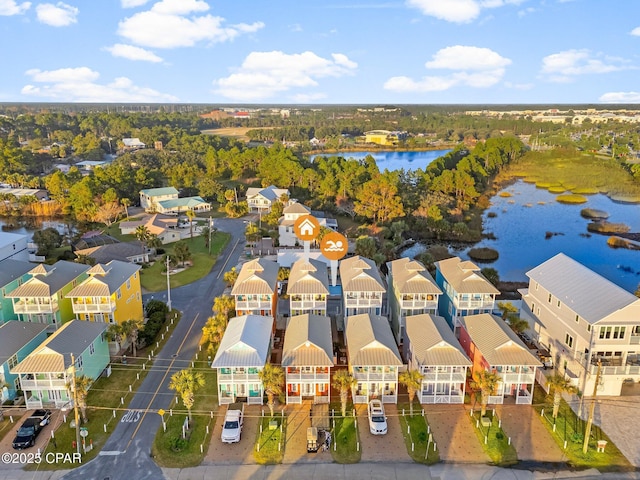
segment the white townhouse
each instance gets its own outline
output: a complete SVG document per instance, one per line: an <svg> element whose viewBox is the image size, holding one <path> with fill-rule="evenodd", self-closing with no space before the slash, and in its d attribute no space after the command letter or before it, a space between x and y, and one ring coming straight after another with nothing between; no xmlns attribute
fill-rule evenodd
<svg viewBox="0 0 640 480"><path fill-rule="evenodd" d="M247 189L246 196L249 212L252 213L260 212L265 213L270 213L273 202L277 201L284 195L290 198L290 193L288 189L281 189L272 185L267 187L261 188L252 187Z"/></svg>
<svg viewBox="0 0 640 480"><path fill-rule="evenodd" d="M520 291L522 295L521 317L527 319L534 340L549 350L554 360L554 365L582 391L589 395L593 392L598 360L601 364L603 379L598 395L621 395L623 384L640 382L640 299L564 254L560 253L526 273L529 278L529 287Z"/></svg>
<svg viewBox="0 0 640 480"><path fill-rule="evenodd" d="M468 369L472 364L444 318L436 315L428 314L406 316L405 339L403 343L403 353L410 370L418 370L423 376L421 387L418 393L420 403L430 404L439 403L460 404L464 403L465 389Z"/></svg>
<svg viewBox="0 0 640 480"><path fill-rule="evenodd" d="M280 246L298 246L301 242L297 237L294 230L294 225L297 219L303 216L312 215L317 219L320 226L336 231L338 227L337 220L332 218L326 218L324 212L311 211L311 209L297 202L292 202L283 209L283 215L278 221L279 242Z"/></svg>
<svg viewBox="0 0 640 480"><path fill-rule="evenodd" d="M422 263L408 258L401 258L387 263L388 272L387 277L389 313L393 332L399 344L404 340L405 318L412 315L429 314L437 314L438 300L442 292L433 278Z"/></svg>
<svg viewBox="0 0 640 480"><path fill-rule="evenodd" d="M386 288L381 277L377 266L374 261L360 256L354 256L341 261L339 269L342 289L344 312L345 317L365 313L370 313L373 315L381 315L383 312L383 301Z"/></svg>
<svg viewBox="0 0 640 480"><path fill-rule="evenodd" d="M298 315L305 313L310 313L318 315L326 315L327 309L327 299L329 292L329 285L327 267L325 263L320 261L311 259L307 260L303 258L298 260L292 265L289 277L287 292L289 296L290 308L291 316Z"/></svg>
<svg viewBox="0 0 640 480"><path fill-rule="evenodd" d="M260 258L244 263L232 288L231 294L235 299L235 307L237 316L250 314L255 315L275 316L277 305L277 289L278 273L279 267L277 263L270 260Z"/></svg>

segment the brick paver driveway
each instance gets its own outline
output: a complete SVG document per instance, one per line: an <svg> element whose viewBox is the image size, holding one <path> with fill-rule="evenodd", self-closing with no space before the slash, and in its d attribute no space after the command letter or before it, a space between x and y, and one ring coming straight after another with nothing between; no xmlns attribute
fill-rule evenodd
<svg viewBox="0 0 640 480"><path fill-rule="evenodd" d="M305 401L301 404L293 405L287 405L286 409L287 419L287 426L285 450L283 464L304 463L328 463L332 462L331 452L319 450L317 453L307 453L307 428L311 426L311 419L309 415L311 408L311 401Z"/></svg>
<svg viewBox="0 0 640 480"><path fill-rule="evenodd" d="M212 437L208 451L203 464L227 464L231 465L242 464L250 464L255 463L253 455L253 451L256 441L259 422L261 415L261 407L256 405L245 405L245 418L240 442L233 444L223 444L221 438L222 426L227 407L223 406L219 409L214 428L213 427Z"/></svg>
<svg viewBox="0 0 640 480"><path fill-rule="evenodd" d="M357 405L356 411L358 418L358 433L360 441L360 446L362 454L361 458L361 462L413 462L407 451L401 427L397 406L393 404L384 404L385 412L387 419L388 433L385 435L374 435L370 433L368 425L367 405Z"/></svg>
<svg viewBox="0 0 640 480"><path fill-rule="evenodd" d="M5 420L13 416L14 423L1 440L0 438L0 453L10 452L11 453L19 453L36 454L39 449L42 453L51 439L51 431L62 423L62 416L59 410L52 410L52 414L50 423L44 427L37 438L35 446L24 450L13 450L12 443L17 431L22 424L35 410L13 409L8 409L4 411ZM0 469L9 469L18 467L20 464L0 462ZM67 423L67 426L63 425L59 428L69 428ZM69 417L66 422L69 422Z"/></svg>

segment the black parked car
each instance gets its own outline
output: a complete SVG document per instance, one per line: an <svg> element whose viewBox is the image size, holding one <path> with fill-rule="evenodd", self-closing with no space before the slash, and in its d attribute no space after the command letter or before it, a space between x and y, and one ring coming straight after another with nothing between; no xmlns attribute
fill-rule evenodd
<svg viewBox="0 0 640 480"><path fill-rule="evenodd" d="M36 410L33 415L25 420L17 432L17 434L12 443L13 448L18 450L28 448L34 445L37 437L45 426L50 422L51 412L48 410Z"/></svg>

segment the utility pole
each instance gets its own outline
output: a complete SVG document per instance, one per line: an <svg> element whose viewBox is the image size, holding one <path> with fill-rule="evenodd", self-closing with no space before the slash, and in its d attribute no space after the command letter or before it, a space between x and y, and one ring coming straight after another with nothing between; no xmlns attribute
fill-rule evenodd
<svg viewBox="0 0 640 480"><path fill-rule="evenodd" d="M170 312L171 310L171 303L170 282L170 276L169 267L170 259L168 255L167 254L166 261L167 281L167 306L169 310Z"/></svg>
<svg viewBox="0 0 640 480"><path fill-rule="evenodd" d="M213 217L209 217L209 228L208 251L209 255L211 255L211 244L213 225Z"/></svg>
<svg viewBox="0 0 640 480"><path fill-rule="evenodd" d="M77 454L80 455L80 429L77 397L76 378L75 356L71 352L71 368L70 366L71 374L71 384L73 397L74 417L75 421L76 439L76 446Z"/></svg>
<svg viewBox="0 0 640 480"><path fill-rule="evenodd" d="M585 432L583 448L583 453L586 454L588 450L588 446L595 409L596 402L595 398L597 395L597 390L599 383L601 372L601 362L602 361L598 360L598 367L595 380L593 394L593 400L590 409L586 427Z"/></svg>

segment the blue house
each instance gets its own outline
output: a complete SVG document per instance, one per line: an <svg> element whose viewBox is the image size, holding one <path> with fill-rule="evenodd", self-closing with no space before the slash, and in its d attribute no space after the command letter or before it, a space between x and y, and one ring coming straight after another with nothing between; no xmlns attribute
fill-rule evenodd
<svg viewBox="0 0 640 480"><path fill-rule="evenodd" d="M0 324L12 320L18 320L18 315L14 312L12 299L6 296L31 278L30 270L35 266L30 262L11 259L6 259L0 263Z"/></svg>
<svg viewBox="0 0 640 480"><path fill-rule="evenodd" d="M39 346L47 337L47 326L42 324L38 324L15 321L10 321L0 325L0 373L1 401L12 400L15 398L20 387L18 375L10 373L13 368Z"/></svg>

